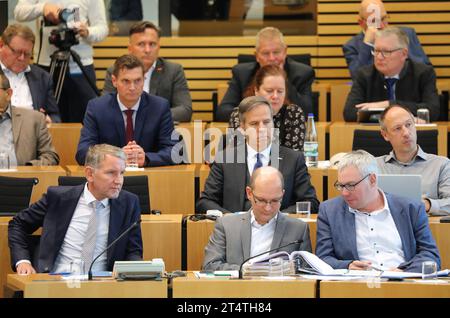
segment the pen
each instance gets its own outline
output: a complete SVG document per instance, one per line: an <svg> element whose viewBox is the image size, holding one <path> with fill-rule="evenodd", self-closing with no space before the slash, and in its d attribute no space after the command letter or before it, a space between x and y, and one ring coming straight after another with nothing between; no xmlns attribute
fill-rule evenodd
<svg viewBox="0 0 450 318"><path fill-rule="evenodd" d="M53 273L49 273L49 275L69 275L73 273L70 272L57 272Z"/></svg>
<svg viewBox="0 0 450 318"><path fill-rule="evenodd" d="M231 274L219 273L218 274L214 274L214 276L218 276L231 277Z"/></svg>

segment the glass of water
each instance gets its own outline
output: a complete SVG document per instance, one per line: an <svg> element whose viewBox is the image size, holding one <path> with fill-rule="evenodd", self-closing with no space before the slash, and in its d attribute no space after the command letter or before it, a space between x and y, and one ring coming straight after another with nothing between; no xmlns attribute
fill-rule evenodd
<svg viewBox="0 0 450 318"><path fill-rule="evenodd" d="M296 213L299 214L300 218L310 218L310 216L311 202L307 201L302 201L300 202L296 202Z"/></svg>
<svg viewBox="0 0 450 318"><path fill-rule="evenodd" d="M425 108L422 108L417 110L417 114L418 124L428 124L430 123L430 119L429 110Z"/></svg>
<svg viewBox="0 0 450 318"><path fill-rule="evenodd" d="M135 169L139 168L138 167L138 155L137 151L133 151L129 153L128 152L127 157L126 168Z"/></svg>
<svg viewBox="0 0 450 318"><path fill-rule="evenodd" d="M9 157L8 153L4 152L0 152L0 170L8 170L10 167L9 161Z"/></svg>
<svg viewBox="0 0 450 318"><path fill-rule="evenodd" d="M432 261L426 261L422 263L422 279L437 279L437 266L436 262Z"/></svg>

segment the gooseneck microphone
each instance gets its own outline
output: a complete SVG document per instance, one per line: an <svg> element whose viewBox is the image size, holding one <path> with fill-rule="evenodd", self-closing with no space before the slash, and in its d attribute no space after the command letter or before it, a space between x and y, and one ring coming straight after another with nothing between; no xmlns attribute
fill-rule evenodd
<svg viewBox="0 0 450 318"><path fill-rule="evenodd" d="M88 275L88 280L92 280L92 269L93 265L97 259L107 251L114 245L129 232L141 223L141 221L140 219L136 221L128 228L114 240L98 255L94 258L89 268Z"/></svg>
<svg viewBox="0 0 450 318"><path fill-rule="evenodd" d="M268 253L272 253L273 252L289 246L292 245L296 244L300 244L304 241L300 239L295 241L294 241L276 248L270 250L253 256L246 259L241 263L239 270L239 279L242 279L242 268L245 263L252 259Z"/></svg>

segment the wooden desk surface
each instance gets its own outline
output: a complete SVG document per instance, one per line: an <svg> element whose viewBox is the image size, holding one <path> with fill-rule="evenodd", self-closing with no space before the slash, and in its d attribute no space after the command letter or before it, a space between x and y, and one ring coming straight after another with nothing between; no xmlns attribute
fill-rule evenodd
<svg viewBox="0 0 450 318"><path fill-rule="evenodd" d="M375 130L380 130L380 126L376 124L363 124L348 122L334 122L329 126L330 142L330 158L337 153L344 152L348 152L352 150L353 138L354 129ZM428 126L417 126L417 130L427 130L438 129L438 155L447 157L447 146L448 126L446 122L440 122L435 126L430 127Z"/></svg>
<svg viewBox="0 0 450 318"><path fill-rule="evenodd" d="M178 213L190 214L194 214L195 194L195 176L196 166L191 164L189 165L180 165L146 168L141 171L126 171L124 176L141 175L147 175L149 184L150 198L151 208L159 210L164 214L180 214ZM69 166L66 167L69 176L84 176L84 166Z"/></svg>
<svg viewBox="0 0 450 318"><path fill-rule="evenodd" d="M187 220L187 270L200 270L204 259L204 250L209 241L209 238L214 229L215 221L207 220L196 221ZM316 243L316 235L317 223L316 221L317 215L312 215L310 219L304 219L303 221L307 222L309 226L311 243L313 252L315 251ZM290 217L297 217L297 214L289 214Z"/></svg>
<svg viewBox="0 0 450 318"><path fill-rule="evenodd" d="M316 290L316 281L299 279L293 280L278 280L256 279L243 279L245 280L216 278L200 279L196 278L193 273L188 273L187 277L178 277L173 279L173 298L315 298Z"/></svg>
<svg viewBox="0 0 450 318"><path fill-rule="evenodd" d="M110 278L106 278L101 280L85 281L62 281L59 276L53 276L46 274L37 274L25 276L14 274L9 274L7 280L7 286L14 290L20 290L24 292L24 298L167 298L167 280L157 281L124 281L118 282Z"/></svg>
<svg viewBox="0 0 450 318"><path fill-rule="evenodd" d="M0 172L0 175L4 176L13 177L17 177L28 178L35 177L39 179L39 183L34 186L31 199L31 203L38 201L47 190L48 186L54 186L58 185L58 176L66 176L66 171L62 167L58 166L19 166L14 170L8 171L4 171Z"/></svg>
<svg viewBox="0 0 450 318"><path fill-rule="evenodd" d="M395 282L381 282L377 283L376 281L345 281L341 282L337 281L320 281L320 298L450 298L450 280L447 279L447 283L439 284L435 284L415 283L411 281Z"/></svg>

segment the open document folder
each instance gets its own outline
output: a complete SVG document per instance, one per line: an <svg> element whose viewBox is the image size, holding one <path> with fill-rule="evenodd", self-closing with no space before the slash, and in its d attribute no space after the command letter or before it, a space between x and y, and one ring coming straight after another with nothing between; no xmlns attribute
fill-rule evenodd
<svg viewBox="0 0 450 318"><path fill-rule="evenodd" d="M270 259L278 258L282 258L294 264L296 273L303 274L308 274L324 276L347 277L377 277L394 279L413 278L422 278L422 273L387 271L378 271L374 270L368 271L341 269L334 269L328 264L312 253L305 251L295 251L289 254L288 252L282 251L273 254L267 255L251 260L247 266L251 268L252 266L258 268L263 267L268 264ZM449 276L449 270L438 271L438 276Z"/></svg>

